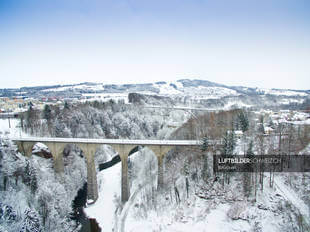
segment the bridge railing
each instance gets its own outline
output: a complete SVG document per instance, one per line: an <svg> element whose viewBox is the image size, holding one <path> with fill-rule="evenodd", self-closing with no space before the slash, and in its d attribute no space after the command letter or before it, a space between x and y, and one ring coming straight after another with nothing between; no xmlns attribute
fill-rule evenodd
<svg viewBox="0 0 310 232"><path fill-rule="evenodd" d="M43 142L41 143L47 142L68 143L72 143L105 144L116 144L137 145L156 145L177 146L198 146L202 143L198 140L140 140L118 139L100 139L78 138L70 138L48 137L18 137L16 138L12 138L13 141L32 142Z"/></svg>

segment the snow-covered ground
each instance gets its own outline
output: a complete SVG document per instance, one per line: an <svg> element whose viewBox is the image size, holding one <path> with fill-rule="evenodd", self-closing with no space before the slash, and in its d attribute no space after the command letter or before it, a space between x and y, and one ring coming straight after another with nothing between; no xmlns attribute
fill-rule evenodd
<svg viewBox="0 0 310 232"><path fill-rule="evenodd" d="M284 183L283 178L280 177L282 176L276 175L275 178L275 185L280 194L281 194L289 201L295 206L297 207L301 215L302 214L306 220L309 225L310 222L310 216L309 205L308 207L305 203L288 185Z"/></svg>
<svg viewBox="0 0 310 232"><path fill-rule="evenodd" d="M247 108L252 107L252 105L246 104L241 101L229 101L224 107L225 110L228 110L236 108Z"/></svg>
<svg viewBox="0 0 310 232"><path fill-rule="evenodd" d="M197 186L191 180L189 198L187 198L183 182L184 176L179 176L177 183L180 193L181 203L177 204L174 200L174 194L167 192L158 192L155 188L155 197L148 198L156 181L157 169L153 162L157 160L149 149L144 149L129 158L132 166L130 175L131 195L129 200L121 207L120 200L120 178L121 168L120 163L106 170L101 171L98 175L99 189L99 198L96 203L85 209L88 216L97 220L103 231L135 232L154 231L176 232L201 231L228 232L232 231L241 232L245 231L276 232L298 231L303 227L297 223L301 216L305 219L304 226L309 225L309 206L304 202L299 194L286 184L284 174L275 174L275 186L269 187L269 174L265 173L264 190L258 189L256 201L244 198L242 191L242 174L236 174L232 177L230 185L222 186L221 182L209 183ZM155 203L150 203L153 199Z"/></svg>
<svg viewBox="0 0 310 232"><path fill-rule="evenodd" d="M250 229L249 223L245 221L241 220L232 221L227 215L228 212L231 206L228 204L219 204L216 208L211 210L206 216L206 218L200 221L196 222L191 222L187 223L183 221L181 222L173 223L162 231L186 232L191 231L197 231L206 232L210 231L215 232L220 232L243 231L249 231Z"/></svg>
<svg viewBox="0 0 310 232"><path fill-rule="evenodd" d="M179 90L178 90L172 86L168 83L164 83L166 84L153 84L155 88L158 88L159 90L159 94L162 95L170 95L179 94L183 93Z"/></svg>
<svg viewBox="0 0 310 232"><path fill-rule="evenodd" d="M14 119L10 118L12 119L0 119L0 133L4 134L6 138L21 137L27 137L27 134L23 132L20 126L20 120L18 119Z"/></svg>
<svg viewBox="0 0 310 232"><path fill-rule="evenodd" d="M270 187L266 177L266 179L263 192L259 190L256 203L237 197L240 193L238 189L233 189L235 183L226 189L218 188L215 192L217 196L212 197L211 192L205 195L208 199L201 199L191 193L190 199L183 199L180 205L174 204L161 208L159 207L154 210L149 210L143 217L139 211L143 211L138 196L135 206L129 210L125 230L130 232L139 231L159 231L172 232L204 231L227 232L234 231L238 232L249 231L273 232L292 231L298 231L298 223L296 218L299 212L308 220L308 208L294 191L288 187L280 186ZM291 220L290 224L287 220Z"/></svg>
<svg viewBox="0 0 310 232"><path fill-rule="evenodd" d="M110 231L114 228L115 220L115 213L117 209L117 202L120 198L121 184L121 162L112 167L101 171L97 176L99 185L98 188L99 193L99 197L96 203L85 208L85 212L88 217L96 219L103 231Z"/></svg>
<svg viewBox="0 0 310 232"><path fill-rule="evenodd" d="M303 92L299 92L290 90L285 90L269 89L260 89L260 91L262 91L266 94L274 95L278 96L282 95L287 96L307 96L307 94Z"/></svg>
<svg viewBox="0 0 310 232"><path fill-rule="evenodd" d="M89 85L85 84L77 84L79 85L70 86L66 86L54 88L51 88L43 90L42 91L47 92L54 91L52 92L57 92L69 90L90 90L97 91L104 90L104 88L102 84L93 84Z"/></svg>
<svg viewBox="0 0 310 232"><path fill-rule="evenodd" d="M82 102L93 101L101 101L106 102L110 100L113 100L117 102L120 101L124 101L124 103L128 104L128 93L86 93L81 95L87 98L80 101Z"/></svg>
<svg viewBox="0 0 310 232"><path fill-rule="evenodd" d="M153 176L157 174L156 158L152 152L148 149L144 149L135 153L130 156L130 161L132 165L133 172L130 176L132 177L129 184L132 194L131 198L124 207L121 215L118 215L119 207L121 206L120 202L121 186L121 162L107 169L100 171L97 175L99 196L96 203L85 208L85 212L88 217L96 219L100 227L105 231L111 231L114 229L125 227L120 223L125 221L127 215L123 215L134 200L135 193L138 193L142 186L145 186L148 182L156 183L157 179ZM152 165L153 171L151 173L148 165Z"/></svg>
<svg viewBox="0 0 310 232"><path fill-rule="evenodd" d="M194 87L187 88L183 91L187 94L191 95L193 98L194 99L219 99L223 97L232 96L236 96L241 95L234 90L222 87L211 87L199 86L198 88Z"/></svg>

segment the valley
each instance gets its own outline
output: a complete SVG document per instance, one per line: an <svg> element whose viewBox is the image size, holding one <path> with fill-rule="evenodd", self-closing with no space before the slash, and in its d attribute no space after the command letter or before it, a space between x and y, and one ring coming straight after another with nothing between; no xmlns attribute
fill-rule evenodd
<svg viewBox="0 0 310 232"><path fill-rule="evenodd" d="M1 131L0 212L0 231L121 231L188 231L194 229L198 231L309 231L309 173L303 172L215 173L213 169L213 156L218 153L231 156L260 155L310 155L310 139L309 96L308 91L274 90L256 90L244 87L228 87L218 84L194 80L183 80L174 84L160 83L140 85L100 87L94 84L67 86L42 87L35 97L39 103L25 106L17 118L0 118ZM94 186L93 179L88 178L92 161L98 195L94 200L89 196L82 212L73 203L80 189L88 182L88 188ZM71 91L79 91L82 97L87 88L91 97L68 101L61 97L57 102L41 102L41 94L63 96ZM198 146L181 147L174 145L164 150L164 145L175 141L193 142ZM80 141L102 141L90 154ZM131 143L137 143L125 152L107 141ZM30 145L18 146L17 139L31 141L35 136L38 140ZM68 142L60 149L56 150L51 141ZM124 182L128 185L128 198L122 198ZM90 217L91 221L83 219L79 221L76 213ZM152 141L159 141L162 150L157 151ZM14 108L13 112L20 111Z"/></svg>

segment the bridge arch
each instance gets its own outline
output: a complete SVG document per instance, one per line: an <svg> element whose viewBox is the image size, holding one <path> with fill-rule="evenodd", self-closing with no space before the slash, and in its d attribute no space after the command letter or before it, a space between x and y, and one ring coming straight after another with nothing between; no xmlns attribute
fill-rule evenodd
<svg viewBox="0 0 310 232"><path fill-rule="evenodd" d="M157 186L158 168L158 163L156 154L147 146L138 146L131 152L139 152L134 156L129 156L128 164L129 168L128 170L132 172L130 173L129 171L129 183L134 184L135 184L135 188L141 184L143 185L147 184L151 184L152 188L155 187L156 190ZM132 188L132 185L130 185L130 188ZM143 182L140 181L143 180Z"/></svg>
<svg viewBox="0 0 310 232"><path fill-rule="evenodd" d="M65 145L66 144L57 144L50 142L40 142L45 145L51 153L51 154L53 158L55 172L60 173L64 172L63 157L63 153L62 155ZM39 142L31 141L19 141L17 142L18 150L21 152L26 156L29 157L31 157L33 153L33 150L34 146Z"/></svg>
<svg viewBox="0 0 310 232"><path fill-rule="evenodd" d="M129 180L128 171L128 157L133 153L138 150L139 146L141 148L146 148L150 149L157 159L157 189L161 190L164 184L164 177L163 173L164 173L163 161L164 156L174 147L170 146L160 145L161 146L155 145L143 145L143 146L131 144L110 144L114 151L116 151L119 155L122 164L121 165L121 198L122 202L124 202L128 201L130 194Z"/></svg>
<svg viewBox="0 0 310 232"><path fill-rule="evenodd" d="M95 164L94 160L94 156L96 149L99 145L96 143L94 147L92 144L81 144L77 143L73 145L75 145L82 150L86 161L87 167L87 181L88 185L87 192L87 197L90 203L96 201L98 197L97 181ZM56 173L63 174L64 172L64 161L63 152L66 146L73 143L62 143L48 142L44 141L46 142L42 142L50 151L53 158L54 165L54 169ZM32 156L32 152L34 145L38 142L30 141L17 141L18 150L22 152L25 156L30 157Z"/></svg>
<svg viewBox="0 0 310 232"><path fill-rule="evenodd" d="M162 189L164 185L164 159L165 155L174 147L168 146L157 146L151 145L147 147L150 148L155 154L157 158L158 166L157 189Z"/></svg>
<svg viewBox="0 0 310 232"><path fill-rule="evenodd" d="M77 147L77 148L81 150L81 154L84 159L86 164L87 176L87 199L88 204L92 204L93 203L97 200L99 195L98 190L97 171L99 171L99 165L97 169L96 165L98 156L102 151L102 147L106 145L104 144L88 143L75 143L71 145L73 145Z"/></svg>
<svg viewBox="0 0 310 232"><path fill-rule="evenodd" d="M64 147L68 144L76 144L83 152L87 162L87 178L91 188L88 188L88 199L97 200L98 196L98 189L94 156L98 147L102 145L109 145L118 153L121 161L122 170L121 181L122 190L121 191L121 198L123 203L129 199L128 176L128 156L138 145L145 146L152 150L157 158L158 170L158 174L157 183L158 189L162 189L164 182L163 173L164 169L163 164L165 155L172 149L176 147L186 147L199 146L196 140L168 140L164 141L160 140L136 140L114 139L96 139L74 138L45 138L31 137L29 138L16 138L11 140L16 142L20 151L22 151L26 156L30 156L32 152L32 146L37 142L41 142L47 145L53 155L55 171L60 173L64 172L63 155Z"/></svg>

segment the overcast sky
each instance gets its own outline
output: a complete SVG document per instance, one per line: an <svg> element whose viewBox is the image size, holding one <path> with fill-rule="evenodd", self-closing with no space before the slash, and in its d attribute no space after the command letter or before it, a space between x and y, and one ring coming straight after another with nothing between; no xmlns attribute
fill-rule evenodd
<svg viewBox="0 0 310 232"><path fill-rule="evenodd" d="M230 85L240 85L253 87L274 88L310 89L310 0L303 0L193 0L45 0L0 0L0 88L42 85L77 83L87 81L105 83L138 83L158 81L170 81L187 78L192 79L202 79Z"/></svg>

